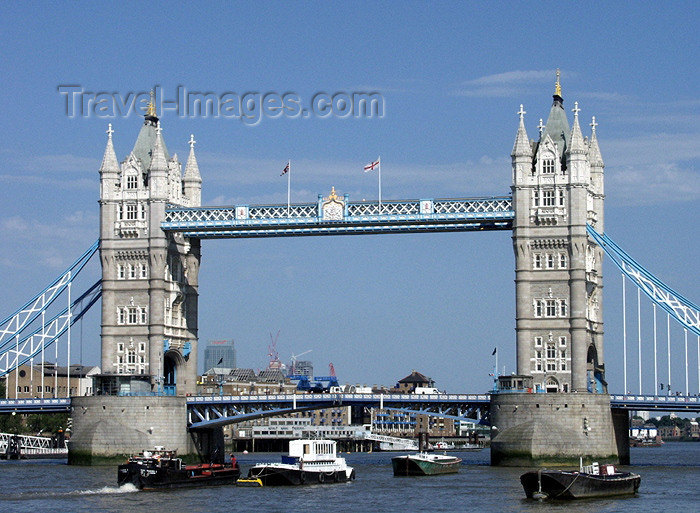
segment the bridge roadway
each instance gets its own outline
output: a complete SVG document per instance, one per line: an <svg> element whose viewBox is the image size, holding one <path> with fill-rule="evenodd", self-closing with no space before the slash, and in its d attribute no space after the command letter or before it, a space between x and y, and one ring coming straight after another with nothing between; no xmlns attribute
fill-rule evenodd
<svg viewBox="0 0 700 513"><path fill-rule="evenodd" d="M374 407L458 419L487 422L490 402L490 394L450 394L428 395L402 394L297 394L230 396L187 396L188 426L193 429L217 426L258 418L282 415L295 412L344 406ZM611 407L628 411L673 412L685 413L700 412L700 396L611 395ZM46 398L0 400L0 414L17 413L21 414L71 412L71 398Z"/></svg>

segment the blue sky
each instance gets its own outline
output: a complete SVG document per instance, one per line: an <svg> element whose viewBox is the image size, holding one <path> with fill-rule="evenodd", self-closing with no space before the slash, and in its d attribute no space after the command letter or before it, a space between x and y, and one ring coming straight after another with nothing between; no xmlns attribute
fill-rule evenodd
<svg viewBox="0 0 700 513"><path fill-rule="evenodd" d="M255 127L231 118L162 116L163 134L169 150L185 160L190 132L195 134L205 205L286 203L287 182L279 175L288 158L293 161L292 202L308 202L334 188L352 199L377 198L376 175L362 173L362 166L381 154L383 199L500 196L510 192L510 156L522 102L529 136L536 137L538 120L548 115L558 67L567 110L578 100L585 131L593 115L606 168L606 232L648 269L690 299L698 303L698 208L700 204L700 106L697 58L699 3L565 2L358 2L332 6L324 2L80 3L13 3L0 5L0 123L3 128L0 143L0 272L5 290L0 300L0 318L8 315L46 285L98 238L98 173L110 121L119 161L131 151L143 118L136 114L108 119L96 115L68 117L59 86L75 85L88 92L106 91L122 97L158 86L170 98L181 85L190 91L293 93L306 103L318 92L379 92L384 100L383 118L263 118ZM241 367L264 368L270 333L280 332L278 348L282 360L306 350L320 375L332 361L342 382L390 385L416 368L450 391L480 392L489 388L493 346L499 346L499 364L514 372L514 263L510 234L506 232L203 242L200 282L200 341L234 338ZM620 277L609 260L606 264L606 358L611 391L622 391ZM99 363L99 311L87 316L73 342L74 360ZM691 389L697 391L696 341L690 338ZM673 357L673 382L682 382L682 361ZM652 358L643 350L646 376ZM683 344L681 332L673 340L674 348Z"/></svg>

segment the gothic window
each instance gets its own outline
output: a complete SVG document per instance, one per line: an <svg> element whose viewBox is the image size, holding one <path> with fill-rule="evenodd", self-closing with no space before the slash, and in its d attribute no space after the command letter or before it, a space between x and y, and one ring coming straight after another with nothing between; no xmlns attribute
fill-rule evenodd
<svg viewBox="0 0 700 513"><path fill-rule="evenodd" d="M541 254L537 253L535 254L534 255L534 263L533 265L534 269L541 269L542 267L542 261Z"/></svg>
<svg viewBox="0 0 700 513"><path fill-rule="evenodd" d="M119 220L123 220L123 210L122 205L116 205L118 217Z"/></svg>
<svg viewBox="0 0 700 513"><path fill-rule="evenodd" d="M543 190L542 193L542 205L545 206L555 206L555 191L553 190Z"/></svg>
<svg viewBox="0 0 700 513"><path fill-rule="evenodd" d="M535 337L535 346L542 346L543 338L538 336L539 337Z"/></svg>
<svg viewBox="0 0 700 513"><path fill-rule="evenodd" d="M548 299L547 301L546 299L546 316L549 317L555 317L556 315L556 301L552 299Z"/></svg>
<svg viewBox="0 0 700 513"><path fill-rule="evenodd" d="M126 207L126 219L129 220L136 220L137 218L137 205L135 204L127 204Z"/></svg>
<svg viewBox="0 0 700 513"><path fill-rule="evenodd" d="M126 272L124 264L118 264L118 279L125 279L126 276Z"/></svg>
<svg viewBox="0 0 700 513"><path fill-rule="evenodd" d="M562 269L566 269L568 265L566 253L560 253L559 256L559 268Z"/></svg>
<svg viewBox="0 0 700 513"><path fill-rule="evenodd" d="M556 369L556 364L553 362L548 362L547 365L547 371L555 371Z"/></svg>
<svg viewBox="0 0 700 513"><path fill-rule="evenodd" d="M547 347L547 357L548 359L552 359L556 358L556 350L553 344L549 344Z"/></svg>
<svg viewBox="0 0 700 513"><path fill-rule="evenodd" d="M548 158L549 159L544 159L542 165L542 170L543 174L554 174L555 172L555 163L554 159Z"/></svg>
<svg viewBox="0 0 700 513"><path fill-rule="evenodd" d="M147 312L146 308L142 308L144 309L139 309L140 311L140 323L143 324L147 324Z"/></svg>
<svg viewBox="0 0 700 513"><path fill-rule="evenodd" d="M560 302L560 315L561 317L565 317L568 315L567 310L567 301L562 299Z"/></svg>
<svg viewBox="0 0 700 513"><path fill-rule="evenodd" d="M534 192L533 190L533 203L534 207L538 207L540 204L540 202L539 191L535 190Z"/></svg>
<svg viewBox="0 0 700 513"><path fill-rule="evenodd" d="M538 317L542 317L543 315L543 309L544 305L542 300L536 300L535 303L535 316Z"/></svg>
<svg viewBox="0 0 700 513"><path fill-rule="evenodd" d="M133 264L129 264L129 279L135 279L136 277L136 266Z"/></svg>
<svg viewBox="0 0 700 513"><path fill-rule="evenodd" d="M139 345L139 352L145 352L145 342L140 342Z"/></svg>
<svg viewBox="0 0 700 513"><path fill-rule="evenodd" d="M148 268L147 264L143 263L140 266L140 278L143 279L147 279L148 277Z"/></svg>
<svg viewBox="0 0 700 513"><path fill-rule="evenodd" d="M126 320L126 312L124 308L122 307L121 306L118 310L118 324L125 324Z"/></svg>
<svg viewBox="0 0 700 513"><path fill-rule="evenodd" d="M139 206L139 218L143 220L144 219L146 218L145 211L146 213L146 209L145 204L141 203Z"/></svg>
<svg viewBox="0 0 700 513"><path fill-rule="evenodd" d="M138 319L137 314L137 308L133 307L129 307L128 310L128 324L136 324Z"/></svg>
<svg viewBox="0 0 700 513"><path fill-rule="evenodd" d="M564 206L565 204L565 191L562 189L560 189L559 192L559 206Z"/></svg>
<svg viewBox="0 0 700 513"><path fill-rule="evenodd" d="M566 346L566 337L564 336L560 336L559 339L560 346Z"/></svg>
<svg viewBox="0 0 700 513"><path fill-rule="evenodd" d="M123 352L124 350L124 345L123 343L119 343L118 342L117 347L118 352Z"/></svg>
<svg viewBox="0 0 700 513"><path fill-rule="evenodd" d="M135 175L128 175L126 181L127 189L134 189L138 188L138 177Z"/></svg>
<svg viewBox="0 0 700 513"><path fill-rule="evenodd" d="M128 352L127 362L130 364L135 364L136 362L136 353L134 349L132 348L130 348Z"/></svg>
<svg viewBox="0 0 700 513"><path fill-rule="evenodd" d="M562 362L560 366L562 371L566 371L567 369L566 362Z"/></svg>
<svg viewBox="0 0 700 513"><path fill-rule="evenodd" d="M548 254L546 255L547 263L547 268L549 269L553 269L554 267L554 255L552 254Z"/></svg>

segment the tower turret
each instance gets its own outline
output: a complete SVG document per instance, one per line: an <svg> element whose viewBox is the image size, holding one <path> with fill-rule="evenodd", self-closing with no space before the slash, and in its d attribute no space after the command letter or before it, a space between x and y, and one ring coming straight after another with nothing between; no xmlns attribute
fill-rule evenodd
<svg viewBox="0 0 700 513"><path fill-rule="evenodd" d="M184 194L189 206L201 206L201 187L202 181L198 166L197 160L195 155L194 146L196 142L192 133L189 141L190 151L186 164L183 182L184 188Z"/></svg>

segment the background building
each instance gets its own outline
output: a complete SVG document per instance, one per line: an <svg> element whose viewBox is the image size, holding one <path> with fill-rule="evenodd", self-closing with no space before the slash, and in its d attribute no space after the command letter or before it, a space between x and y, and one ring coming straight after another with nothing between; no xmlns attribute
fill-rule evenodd
<svg viewBox="0 0 700 513"><path fill-rule="evenodd" d="M209 341L204 353L204 373L215 367L233 369L237 367L236 362L236 354L234 340L212 340L214 341Z"/></svg>

